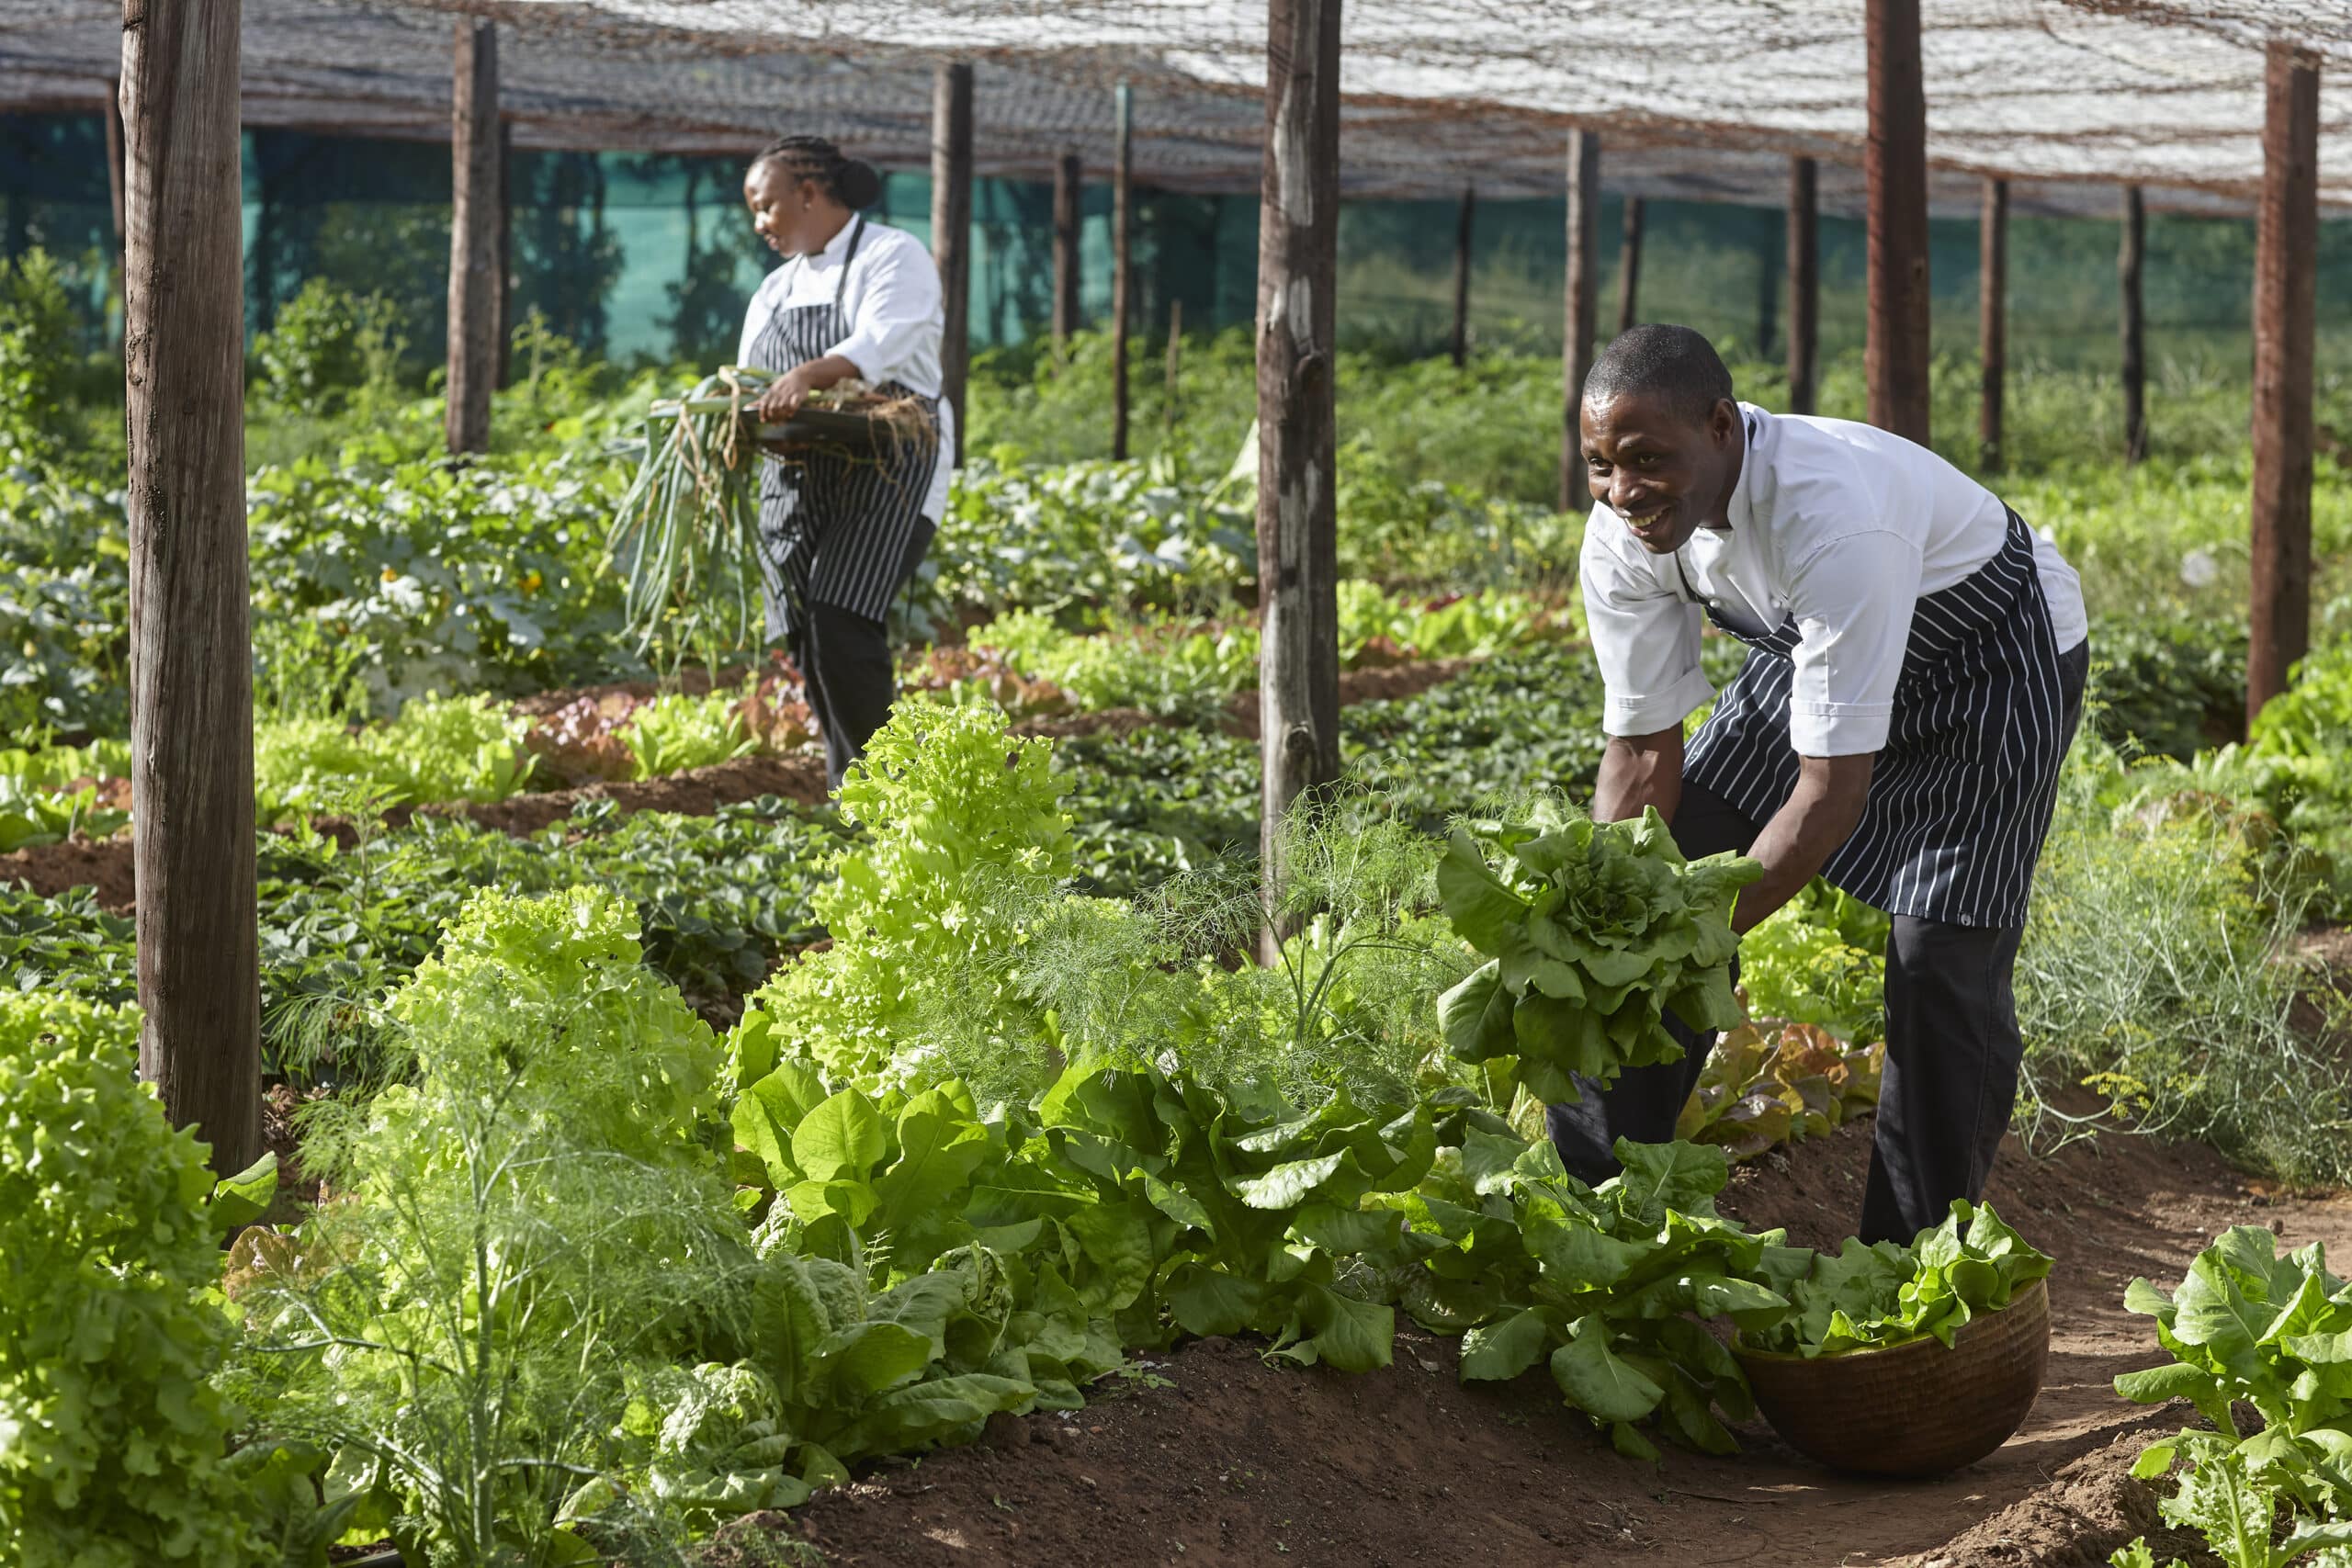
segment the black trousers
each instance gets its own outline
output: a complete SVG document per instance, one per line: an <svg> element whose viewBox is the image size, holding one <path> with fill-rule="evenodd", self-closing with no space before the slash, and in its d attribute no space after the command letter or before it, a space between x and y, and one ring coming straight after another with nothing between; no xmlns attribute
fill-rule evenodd
<svg viewBox="0 0 2352 1568"><path fill-rule="evenodd" d="M848 768L860 758L868 740L889 718L895 696L894 668L884 624L842 607L820 602L796 605L787 639L789 650L803 677L807 698L820 726L826 750L828 785L838 790ZM928 523L918 527L900 568L899 581L902 586L920 564L934 530Z"/></svg>
<svg viewBox="0 0 2352 1568"><path fill-rule="evenodd" d="M1886 951L1887 1050L1869 1177L1857 1234L1867 1243L1888 1238L1907 1243L1919 1230L1944 1219L1953 1198L1979 1199L2014 1106L2022 1053L2011 980L2022 928L1976 928L1898 914L1893 918ZM1700 1077L1716 1035L1688 1031L1668 1011L1667 1024L1686 1053L1679 1062L1624 1071L1605 1093L1587 1086L1581 1102L1547 1107L1547 1127L1570 1173L1595 1184L1618 1172L1613 1141L1665 1142ZM1678 846L1690 858L1749 849L1761 829L1711 791L1685 783L1672 827ZM2087 644L2060 656L2065 728L2070 739L2078 722L2088 660Z"/></svg>

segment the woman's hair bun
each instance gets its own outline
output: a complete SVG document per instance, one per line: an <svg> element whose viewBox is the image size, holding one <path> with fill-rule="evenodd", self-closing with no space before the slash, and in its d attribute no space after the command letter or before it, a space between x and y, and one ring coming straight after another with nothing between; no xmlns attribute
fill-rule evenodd
<svg viewBox="0 0 2352 1568"><path fill-rule="evenodd" d="M882 184L880 174L870 164L859 159L843 159L833 180L834 191L844 206L854 211L873 206L881 197Z"/></svg>
<svg viewBox="0 0 2352 1568"><path fill-rule="evenodd" d="M870 164L843 155L829 139L809 135L782 137L763 149L753 159L754 166L772 159L782 160L796 176L816 180L828 193L852 210L867 209L880 198L882 178Z"/></svg>

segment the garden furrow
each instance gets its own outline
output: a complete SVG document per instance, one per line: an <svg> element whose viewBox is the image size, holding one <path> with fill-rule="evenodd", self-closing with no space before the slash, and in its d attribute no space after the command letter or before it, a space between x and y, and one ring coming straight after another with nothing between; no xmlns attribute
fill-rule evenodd
<svg viewBox="0 0 2352 1568"><path fill-rule="evenodd" d="M1706 1562L1809 1568L1827 1563L1949 1568L2095 1563L2141 1532L2161 1546L2153 1491L2127 1472L2146 1439L2181 1426L2183 1406L2148 1410L2115 1394L2113 1375L2165 1359L2121 1299L2134 1275L2171 1285L2203 1240L2233 1223L2272 1226L2290 1244L2352 1245L2352 1201L2276 1200L2253 1190L2207 1146L2118 1134L2036 1160L2010 1137L1994 1171L1988 1198L2039 1236L2065 1236L2051 1282L2054 1331L2046 1385L2024 1428L1996 1454L1946 1479L1898 1487L1832 1474L1796 1456L1758 1422L1737 1429L1745 1454L1723 1459L1669 1447L1657 1469L1620 1459L1568 1410L1541 1370L1504 1386L1461 1383L1454 1341L1406 1329L1391 1367L1363 1375L1281 1368L1243 1340L1199 1340L1142 1365L1130 1383L1074 1414L998 1419L983 1445L924 1456L919 1470L885 1468L767 1525L814 1543L837 1568L1038 1562L1404 1564L1428 1560L1433 1517L1463 1521L1442 1543L1446 1561L1518 1568L1572 1562L1593 1568L1692 1561L1682 1545L1704 1540ZM1794 1243L1836 1246L1858 1210L1873 1122L1866 1117L1736 1169L1718 1206L1750 1227L1787 1226ZM757 1562L746 1519L725 1533L706 1560L716 1568Z"/></svg>
<svg viewBox="0 0 2352 1568"><path fill-rule="evenodd" d="M683 816L710 816L724 807L774 795L805 806L820 806L827 797L821 755L813 750L784 756L753 755L641 781L598 782L570 789L520 794L503 800L395 808L385 815L388 827L400 828L419 814L462 818L518 837L527 837L570 817L579 805L608 800L620 813L659 812ZM100 907L111 913L129 914L135 903L131 840L127 832L113 839L35 846L0 854L0 884L17 884L47 897L84 886L96 887ZM1457 657L1343 671L1339 678L1341 706L1408 698L1453 680L1478 662ZM1188 721L1127 707L1017 722L1014 734L1069 739L1100 733L1125 734L1144 728L1184 728ZM1219 728L1238 738L1258 738L1258 696L1246 691L1228 697ZM541 713L580 695L631 688L585 688L522 700L517 711Z"/></svg>

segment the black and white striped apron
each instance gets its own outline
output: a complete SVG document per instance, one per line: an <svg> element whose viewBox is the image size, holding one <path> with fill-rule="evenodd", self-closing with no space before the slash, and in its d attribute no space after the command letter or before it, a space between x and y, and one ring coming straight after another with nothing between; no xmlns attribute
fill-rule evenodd
<svg viewBox="0 0 2352 1568"><path fill-rule="evenodd" d="M774 642L787 637L802 605L812 603L836 606L881 623L900 585L939 460L937 401L891 381L876 389L893 398L919 398L931 422L933 438L899 440L868 455L813 449L763 465L759 532L767 637ZM865 229L863 216L856 219L832 299L827 304L778 308L753 342L753 365L782 372L822 357L850 333L843 304L850 268Z"/></svg>
<svg viewBox="0 0 2352 1568"><path fill-rule="evenodd" d="M1968 579L1918 600L1895 692L1891 733L1875 761L1862 819L1821 871L1825 880L1885 912L1973 927L2021 926L2034 866L2052 818L2059 770L2067 745L2057 645L2028 528L2012 511L2000 550ZM1687 750L1683 776L1714 792L1758 825L1770 819L1794 792L1801 762L1791 743L1789 712L1799 630L1794 616L1767 634L1752 635L1707 606L1711 620L1752 649Z"/></svg>

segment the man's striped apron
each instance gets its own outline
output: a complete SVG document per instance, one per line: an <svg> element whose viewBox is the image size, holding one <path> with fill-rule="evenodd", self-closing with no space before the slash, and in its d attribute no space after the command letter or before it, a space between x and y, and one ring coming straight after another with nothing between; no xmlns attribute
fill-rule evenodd
<svg viewBox="0 0 2352 1568"><path fill-rule="evenodd" d="M763 465L759 534L768 639L786 639L804 604L814 603L836 606L882 623L910 564L907 558L920 528L940 452L935 437L892 442L870 455L814 449ZM860 216L846 248L834 296L829 304L779 308L753 343L753 362L759 367L784 372L821 357L850 333L843 303L849 273L865 227ZM876 389L895 399L919 396L895 381ZM934 433L938 427L937 400L920 397Z"/></svg>
<svg viewBox="0 0 2352 1568"><path fill-rule="evenodd" d="M2033 869L2052 818L2059 769L2070 738L2064 716L2057 648L2028 528L2012 511L1999 552L1970 577L1917 603L1895 693L1891 734L1876 759L1861 822L1822 868L1825 880L1885 912L1973 927L2022 926ZM1768 821L1793 794L1801 763L1790 739L1789 711L1799 629L1794 616L1767 634L1752 635L1707 607L1710 618L1752 650L1687 750L1683 776L1720 795L1758 825Z"/></svg>

